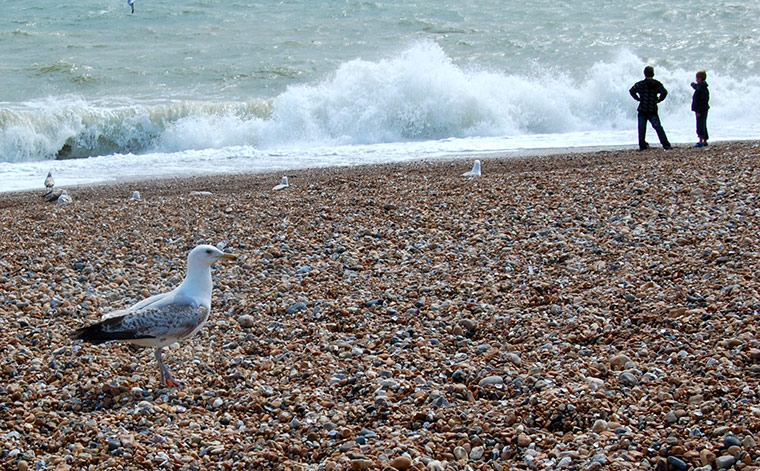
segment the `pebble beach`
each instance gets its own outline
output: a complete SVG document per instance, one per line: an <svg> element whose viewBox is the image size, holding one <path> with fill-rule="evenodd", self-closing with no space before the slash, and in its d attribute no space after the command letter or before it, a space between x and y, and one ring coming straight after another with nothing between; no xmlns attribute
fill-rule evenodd
<svg viewBox="0 0 760 471"><path fill-rule="evenodd" d="M746 141L640 152L631 149L512 157L481 156L482 177L463 177L473 159L291 171L287 188L273 192L281 173L131 182L67 189L71 203L46 202L41 175L39 191L0 194L0 468L11 470L352 470L671 470L760 469L760 342L756 337L760 306L760 142ZM161 389L153 351L115 343L96 346L71 340L70 333L110 312L174 287L183 279L187 252L200 243L219 245L239 260L215 265L211 320L195 337L163 352L165 363L185 386Z"/></svg>

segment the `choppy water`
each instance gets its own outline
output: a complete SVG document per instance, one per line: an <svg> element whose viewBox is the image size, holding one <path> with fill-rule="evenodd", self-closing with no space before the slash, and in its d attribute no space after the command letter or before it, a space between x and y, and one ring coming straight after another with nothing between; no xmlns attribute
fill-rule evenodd
<svg viewBox="0 0 760 471"><path fill-rule="evenodd" d="M671 94L661 106L661 117L673 143L695 140L690 84L697 69L707 69L711 92L710 133L714 140L760 139L760 3L753 1L642 1L634 4L620 0L539 0L535 2L427 0L408 2L286 0L278 2L207 0L185 1L137 0L135 15L119 0L83 0L75 2L5 0L0 25L0 191L40 187L46 172L52 168L60 184L88 183L113 178L281 169L394 161L426 157L532 148L635 144L635 103L626 92L650 63Z"/></svg>

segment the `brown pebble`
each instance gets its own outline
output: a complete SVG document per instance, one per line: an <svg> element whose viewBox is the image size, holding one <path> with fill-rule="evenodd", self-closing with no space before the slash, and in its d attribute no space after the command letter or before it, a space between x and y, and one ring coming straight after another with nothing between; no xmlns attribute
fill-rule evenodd
<svg viewBox="0 0 760 471"><path fill-rule="evenodd" d="M598 433L602 432L606 430L607 430L608 426L607 422L601 419L597 419L594 423L592 427L592 431Z"/></svg>
<svg viewBox="0 0 760 471"><path fill-rule="evenodd" d="M368 469L373 465L373 462L367 459L354 459L350 461L350 469L354 471L358 471Z"/></svg>
<svg viewBox="0 0 760 471"><path fill-rule="evenodd" d="M711 465L715 462L716 458L715 453L708 449L704 449L700 451L700 462L702 466Z"/></svg>
<svg viewBox="0 0 760 471"><path fill-rule="evenodd" d="M411 467L412 463L408 457L404 456L397 456L391 460L390 465L394 468L400 470L405 470Z"/></svg>
<svg viewBox="0 0 760 471"><path fill-rule="evenodd" d="M517 440L518 446L523 447L527 447L532 441L532 440L528 435L524 433L520 433L518 436Z"/></svg>
<svg viewBox="0 0 760 471"><path fill-rule="evenodd" d="M610 359L610 367L613 369L619 369L624 368L627 363L632 360L626 355L622 354L617 354Z"/></svg>

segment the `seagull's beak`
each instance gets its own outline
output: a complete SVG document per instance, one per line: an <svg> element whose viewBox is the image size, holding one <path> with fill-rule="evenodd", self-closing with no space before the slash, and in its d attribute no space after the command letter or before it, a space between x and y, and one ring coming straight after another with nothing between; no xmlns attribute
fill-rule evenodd
<svg viewBox="0 0 760 471"><path fill-rule="evenodd" d="M237 256L234 254L228 253L224 253L218 257L221 259L232 261L237 260Z"/></svg>

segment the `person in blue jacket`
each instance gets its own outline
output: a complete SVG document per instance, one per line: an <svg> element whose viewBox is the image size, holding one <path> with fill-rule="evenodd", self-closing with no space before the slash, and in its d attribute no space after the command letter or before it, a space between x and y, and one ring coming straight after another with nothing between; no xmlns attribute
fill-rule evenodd
<svg viewBox="0 0 760 471"><path fill-rule="evenodd" d="M704 70L696 73L696 81L690 85L695 89L693 96L691 109L696 113L696 131L700 141L694 147L704 147L708 145L707 117L709 108L709 94L708 85L706 81L706 73Z"/></svg>
<svg viewBox="0 0 760 471"><path fill-rule="evenodd" d="M630 95L639 102L638 110L638 128L639 150L646 150L649 146L646 141L646 132L647 122L650 122L657 133L660 142L664 149L671 149L671 145L669 142L658 115L658 103L664 100L668 93L662 83L654 79L654 69L651 65L644 68L644 79L634 84L629 91Z"/></svg>

